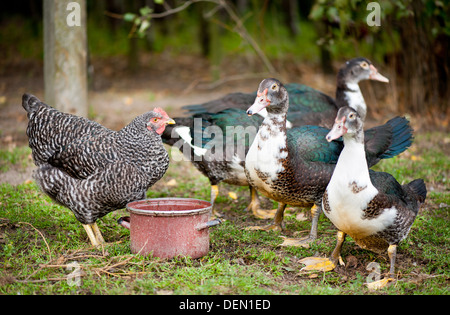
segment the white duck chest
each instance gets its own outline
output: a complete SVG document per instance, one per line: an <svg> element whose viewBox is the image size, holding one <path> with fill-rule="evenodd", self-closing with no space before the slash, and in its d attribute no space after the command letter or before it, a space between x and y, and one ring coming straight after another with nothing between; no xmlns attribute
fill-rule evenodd
<svg viewBox="0 0 450 315"><path fill-rule="evenodd" d="M379 216L371 218L367 218L364 211L372 200L379 192L371 183L366 161L364 149L362 143L360 148L352 148L347 143L340 156L334 172L326 190L322 206L326 215L338 229L348 234L354 238L363 238L374 234L383 230L394 222L397 212L395 207L384 209Z"/></svg>
<svg viewBox="0 0 450 315"><path fill-rule="evenodd" d="M286 133L275 129L277 126L262 124L258 133L246 156L245 166L247 176L251 184L263 192L271 192L271 184L278 178L278 174L284 171L282 160L288 156L286 144Z"/></svg>

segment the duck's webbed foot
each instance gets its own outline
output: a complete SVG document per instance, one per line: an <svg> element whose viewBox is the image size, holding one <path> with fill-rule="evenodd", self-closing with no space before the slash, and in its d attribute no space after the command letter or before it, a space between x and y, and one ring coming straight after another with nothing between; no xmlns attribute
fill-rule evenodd
<svg viewBox="0 0 450 315"><path fill-rule="evenodd" d="M334 270L337 264L330 259L325 257L308 257L300 260L298 261L301 263L307 265L300 270L305 271L322 271L324 272Z"/></svg>
<svg viewBox="0 0 450 315"><path fill-rule="evenodd" d="M369 289L370 290L377 290L382 289L388 286L389 286L390 283L395 281L395 279L388 277L387 278L379 279L381 280L365 283L365 284Z"/></svg>
<svg viewBox="0 0 450 315"><path fill-rule="evenodd" d="M364 284L371 290L378 290L386 287L390 285L390 283L395 282L394 275L395 265L397 244L393 244L388 247L388 253L390 260L390 268L389 273L387 277L379 280L366 283Z"/></svg>
<svg viewBox="0 0 450 315"><path fill-rule="evenodd" d="M271 224L264 226L251 226L244 228L247 230L257 230L270 231L274 231L279 232L277 231L282 231L282 226L280 225L274 224L276 223L271 223Z"/></svg>
<svg viewBox="0 0 450 315"><path fill-rule="evenodd" d="M247 227L246 230L255 230L274 231L282 231L283 229L282 225L283 221L284 211L286 207L286 204L280 203L279 202L278 208L276 211L273 223L266 226L255 226Z"/></svg>
<svg viewBox="0 0 450 315"><path fill-rule="evenodd" d="M260 219L271 219L275 216L277 209L271 209L269 210L261 209L260 205L260 201L257 192L254 188L250 186L251 197L251 201L250 203L246 209L247 211L251 211L254 216Z"/></svg>
<svg viewBox="0 0 450 315"><path fill-rule="evenodd" d="M304 247L308 248L310 243L312 243L317 238L317 234L318 222L320 215L321 211L321 207L314 205L311 209L312 216L312 220L310 234L306 237L298 239L292 238L288 238L284 237L283 236L284 242L278 246L289 246Z"/></svg>
<svg viewBox="0 0 450 315"><path fill-rule="evenodd" d="M332 253L330 258L314 257L308 257L300 260L299 262L307 265L301 269L307 271L315 270L324 272L334 270L338 263L344 264L340 255L342 247L343 243L344 243L346 234L342 231L338 231L337 236L337 243L335 248Z"/></svg>

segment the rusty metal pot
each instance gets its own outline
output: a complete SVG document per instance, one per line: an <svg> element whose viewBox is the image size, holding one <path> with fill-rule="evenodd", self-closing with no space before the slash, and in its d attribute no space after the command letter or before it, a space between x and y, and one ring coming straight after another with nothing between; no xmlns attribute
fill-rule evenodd
<svg viewBox="0 0 450 315"><path fill-rule="evenodd" d="M211 213L211 203L203 200L182 198L156 198L131 202L127 205L127 209L130 213L130 217L123 217L118 220L119 224L130 230L130 244L132 253L134 253L146 256L151 254L156 257L165 258L171 258L180 255L194 258L198 258L207 254L209 249L209 227L214 226L220 223L219 219L208 221Z"/></svg>

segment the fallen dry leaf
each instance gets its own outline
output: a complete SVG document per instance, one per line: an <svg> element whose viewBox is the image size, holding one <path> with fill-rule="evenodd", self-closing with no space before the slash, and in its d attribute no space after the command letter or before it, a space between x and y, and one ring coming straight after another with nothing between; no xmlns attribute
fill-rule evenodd
<svg viewBox="0 0 450 315"><path fill-rule="evenodd" d="M378 290L387 287L390 283L395 281L394 279L390 278L386 278L376 281L365 283L369 290Z"/></svg>
<svg viewBox="0 0 450 315"><path fill-rule="evenodd" d="M295 217L297 221L304 221L308 220L308 219L307 215L303 212L299 212L296 216L297 217Z"/></svg>
<svg viewBox="0 0 450 315"><path fill-rule="evenodd" d="M124 97L123 101L126 106L129 106L133 104L133 98L131 97Z"/></svg>
<svg viewBox="0 0 450 315"><path fill-rule="evenodd" d="M174 179L169 180L166 184L166 186L172 187L177 186L177 181Z"/></svg>
<svg viewBox="0 0 450 315"><path fill-rule="evenodd" d="M283 238L283 243L277 245L283 247L288 246L301 247L306 248L310 248L310 244L307 242L302 242L301 239L289 238L282 236L279 237Z"/></svg>
<svg viewBox="0 0 450 315"><path fill-rule="evenodd" d="M299 259L299 263L300 263L307 265L300 270L302 271L322 271L324 272L333 270L336 266L334 263L327 258L319 257L307 257L300 260Z"/></svg>

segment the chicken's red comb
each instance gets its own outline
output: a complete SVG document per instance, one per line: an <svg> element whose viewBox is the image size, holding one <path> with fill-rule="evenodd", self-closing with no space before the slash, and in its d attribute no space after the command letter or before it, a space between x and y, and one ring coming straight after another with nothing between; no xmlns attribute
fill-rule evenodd
<svg viewBox="0 0 450 315"><path fill-rule="evenodd" d="M153 111L160 114L164 117L168 117L168 114L161 108L158 107L153 110Z"/></svg>

